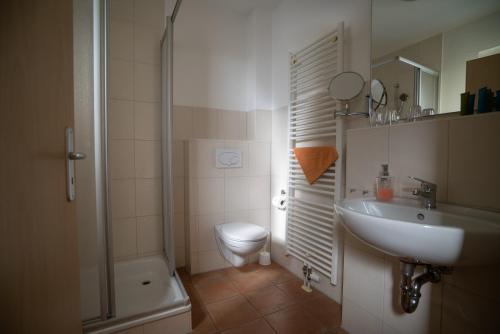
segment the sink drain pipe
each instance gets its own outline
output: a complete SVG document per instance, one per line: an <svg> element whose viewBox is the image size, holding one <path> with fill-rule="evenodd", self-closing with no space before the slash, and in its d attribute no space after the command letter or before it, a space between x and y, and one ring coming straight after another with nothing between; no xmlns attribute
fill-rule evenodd
<svg viewBox="0 0 500 334"><path fill-rule="evenodd" d="M401 261L401 282L400 286L401 290L401 306L406 313L412 313L417 309L421 294L420 292L421 288L427 282L436 283L440 282L441 278L441 274L446 274L451 273L451 269L445 267L426 265L426 271L422 274L414 278L413 277L417 263Z"/></svg>

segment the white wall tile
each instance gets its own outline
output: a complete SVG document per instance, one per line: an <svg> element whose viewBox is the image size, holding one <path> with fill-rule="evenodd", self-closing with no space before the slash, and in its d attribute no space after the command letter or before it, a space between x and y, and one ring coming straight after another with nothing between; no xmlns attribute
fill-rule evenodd
<svg viewBox="0 0 500 334"><path fill-rule="evenodd" d="M174 214L174 236L175 246L184 248L186 246L185 237L186 239L185 230L186 232L185 223L185 217L183 213L177 213L179 214Z"/></svg>
<svg viewBox="0 0 500 334"><path fill-rule="evenodd" d="M113 59L109 61L109 99L116 99L133 100L133 62Z"/></svg>
<svg viewBox="0 0 500 334"><path fill-rule="evenodd" d="M199 260L198 258L199 264L198 262L200 272L205 272L225 268L225 260L220 254L218 250L214 250L212 251L202 251L198 252Z"/></svg>
<svg viewBox="0 0 500 334"><path fill-rule="evenodd" d="M196 251L192 251L189 257L186 257L187 268L188 270L192 275L200 272L199 269L199 253Z"/></svg>
<svg viewBox="0 0 500 334"><path fill-rule="evenodd" d="M269 230L270 230L270 210L268 209L258 209L256 210L250 210L248 214L249 218L248 217L248 222L261 226Z"/></svg>
<svg viewBox="0 0 500 334"><path fill-rule="evenodd" d="M175 255L176 267L178 268L187 266L186 265L186 257L185 250L184 246L176 246L175 249Z"/></svg>
<svg viewBox="0 0 500 334"><path fill-rule="evenodd" d="M198 249L200 251L205 251L218 250L217 245L215 237L215 226L224 222L224 213L217 213L219 214L203 215L198 216L198 239L197 237Z"/></svg>
<svg viewBox="0 0 500 334"><path fill-rule="evenodd" d="M491 284L491 277L500 277L500 267L497 265L489 265L487 266L461 266L455 267L451 275L443 275L443 281L445 284L449 284L459 289L463 289L482 297L500 301L500 284Z"/></svg>
<svg viewBox="0 0 500 334"><path fill-rule="evenodd" d="M269 110L256 110L255 133L255 140L270 142L272 135L272 112Z"/></svg>
<svg viewBox="0 0 500 334"><path fill-rule="evenodd" d="M161 119L160 104L151 102L134 102L134 135L135 139L146 140L161 140Z"/></svg>
<svg viewBox="0 0 500 334"><path fill-rule="evenodd" d="M220 110L218 111L219 123L219 128L220 134L219 138L228 139L244 140L247 139L247 124L246 126L247 118L245 112L234 111Z"/></svg>
<svg viewBox="0 0 500 334"><path fill-rule="evenodd" d="M345 230L344 237L344 241L346 245L347 243L350 247L354 247L361 251L365 252L377 257L382 258L386 255L385 254L378 250L370 246L357 238L350 233L349 231Z"/></svg>
<svg viewBox="0 0 500 334"><path fill-rule="evenodd" d="M161 145L159 141L141 141L135 140L135 177L140 178L157 178L161 177Z"/></svg>
<svg viewBox="0 0 500 334"><path fill-rule="evenodd" d="M139 254L156 253L161 252L163 248L163 237L162 216L145 216L143 217L137 217L137 246Z"/></svg>
<svg viewBox="0 0 500 334"><path fill-rule="evenodd" d="M283 107L272 112L272 131L271 154L271 175L276 176L280 176L287 175L288 169L288 107Z"/></svg>
<svg viewBox="0 0 500 334"><path fill-rule="evenodd" d="M159 65L160 61L160 57L161 53L160 45L161 37L162 39L161 29L151 27L136 23L134 27L134 31L133 35L134 45L133 51L134 55L134 59L136 62Z"/></svg>
<svg viewBox="0 0 500 334"><path fill-rule="evenodd" d="M449 184L449 201L458 204L496 209L500 210L500 196L497 195L500 188L500 114L491 114L478 117L472 117L450 120L450 160L448 180Z"/></svg>
<svg viewBox="0 0 500 334"><path fill-rule="evenodd" d="M248 209L266 209L270 208L270 186L270 176L260 176L258 177L252 177L248 178L249 182L248 193L249 198Z"/></svg>
<svg viewBox="0 0 500 334"><path fill-rule="evenodd" d="M224 213L224 223L243 222L249 222L250 220L250 211L248 210L231 211L230 209L226 208L225 212Z"/></svg>
<svg viewBox="0 0 500 334"><path fill-rule="evenodd" d="M249 142L228 140L224 141L200 139L191 140L188 145L188 158L189 171L188 186L189 192L187 205L190 217L188 222L189 238L189 244L185 246L187 251L185 261L193 272L202 272L226 267L228 265L219 254L215 240L214 226L218 224L238 221L255 223L269 229L270 221L270 176L263 176L249 177L250 156L249 151ZM216 147L241 148L243 155L243 169L215 169L215 151ZM271 168L265 166L267 159L261 159L258 164L254 164L256 170L263 174ZM250 203L256 209L249 211ZM205 177L197 177L201 174ZM269 158L266 163L270 163Z"/></svg>
<svg viewBox="0 0 500 334"><path fill-rule="evenodd" d="M136 179L136 210L137 216L162 215L161 196L161 183L160 179Z"/></svg>
<svg viewBox="0 0 500 334"><path fill-rule="evenodd" d="M342 305L342 328L346 330L350 334L382 334L382 323L380 319L374 316L358 305L347 298L344 298Z"/></svg>
<svg viewBox="0 0 500 334"><path fill-rule="evenodd" d="M189 233L188 238L186 238L186 241L188 241L189 245L187 245L186 250L189 251L191 258L194 254L194 253L198 251L198 235L199 231L198 230L198 226L199 216L197 215L190 215L189 217L189 221L186 221L187 226L186 233Z"/></svg>
<svg viewBox="0 0 500 334"><path fill-rule="evenodd" d="M188 193L186 197L187 201L187 203L185 203L185 208L186 212L190 215L194 215L198 213L198 209L199 205L198 200L199 192L198 187L198 183L199 179L197 178L187 178L187 188Z"/></svg>
<svg viewBox="0 0 500 334"><path fill-rule="evenodd" d="M250 140L255 140L255 136L256 116L256 111L254 110L250 111L249 110L246 114L247 119L246 124L247 122L247 139Z"/></svg>
<svg viewBox="0 0 500 334"><path fill-rule="evenodd" d="M346 197L358 197L363 190L368 190L373 197L376 179L381 169L381 165L389 162L389 150L388 146L389 138L389 129L386 127L363 129L347 131L346 150ZM358 190L352 193L351 189ZM388 168L392 171L392 165Z"/></svg>
<svg viewBox="0 0 500 334"><path fill-rule="evenodd" d="M174 140L173 143L173 152L172 156L173 172L173 176L176 177L184 177L185 173L186 164L185 163L185 153L186 149L185 148L184 141L178 140Z"/></svg>
<svg viewBox="0 0 500 334"><path fill-rule="evenodd" d="M134 0L134 18L135 22L140 24L147 25L154 27L161 31L161 29L164 25L164 19L165 21L164 12L164 0Z"/></svg>
<svg viewBox="0 0 500 334"><path fill-rule="evenodd" d="M500 301L494 301L486 298L482 298L465 290L456 288L445 283L443 297L442 330L442 334L490 333L498 333L500 326Z"/></svg>
<svg viewBox="0 0 500 334"><path fill-rule="evenodd" d="M160 102L160 89L161 85L160 78L160 70L159 66L155 65L146 64L138 63L134 63L134 78L133 82L134 92L134 101L153 102Z"/></svg>
<svg viewBox="0 0 500 334"><path fill-rule="evenodd" d="M271 147L270 143L260 142L249 142L249 151L250 173L251 176L266 176L270 175Z"/></svg>
<svg viewBox="0 0 500 334"><path fill-rule="evenodd" d="M125 20L111 19L109 22L109 53L110 59L119 59L131 61L133 60L133 47L134 43L133 36L134 27L132 22Z"/></svg>
<svg viewBox="0 0 500 334"><path fill-rule="evenodd" d="M198 188L197 201L198 205L196 213L199 214L206 214L219 213L224 211L224 178L202 178L198 180Z"/></svg>
<svg viewBox="0 0 500 334"><path fill-rule="evenodd" d="M225 179L225 210L229 211L248 210L249 208L250 195L249 190L251 186L250 182L250 178L246 177L229 177Z"/></svg>
<svg viewBox="0 0 500 334"><path fill-rule="evenodd" d="M184 177L174 177L173 180L173 190L174 188L173 195L173 209L174 213L183 213L185 210L185 181Z"/></svg>
<svg viewBox="0 0 500 334"><path fill-rule="evenodd" d="M111 203L112 215L113 219L120 218L135 217L135 181L130 179L126 180L111 180Z"/></svg>
<svg viewBox="0 0 500 334"><path fill-rule="evenodd" d="M348 298L355 303L362 306L369 313L378 318L382 319L383 313L384 281L384 259L362 251L356 248L346 245L344 252L344 287L343 285L344 296Z"/></svg>
<svg viewBox="0 0 500 334"><path fill-rule="evenodd" d="M111 140L110 145L109 151L110 169L111 176L113 179L124 178L133 178L135 174L134 161L134 145L132 140Z"/></svg>
<svg viewBox="0 0 500 334"><path fill-rule="evenodd" d="M137 246L136 223L136 218L128 218L126 219L113 219L113 256L117 258L137 255Z"/></svg>
<svg viewBox="0 0 500 334"><path fill-rule="evenodd" d="M108 120L109 138L112 139L134 139L134 119L133 104L131 101L121 100L115 100L111 99L109 102L109 122Z"/></svg>
<svg viewBox="0 0 500 334"><path fill-rule="evenodd" d="M192 140L189 140L189 177L223 177L225 170L216 168L216 148L222 148L225 146L224 141Z"/></svg>
<svg viewBox="0 0 500 334"><path fill-rule="evenodd" d="M133 0L110 0L109 3L109 14L111 18L117 18L122 19L133 20Z"/></svg>
<svg viewBox="0 0 500 334"><path fill-rule="evenodd" d="M174 106L173 109L173 135L174 139L187 139L191 138L193 131L193 116L192 109L188 107Z"/></svg>
<svg viewBox="0 0 500 334"><path fill-rule="evenodd" d="M392 327L388 324L386 323L382 323L382 333L385 334L404 334L404 332L400 332L400 331Z"/></svg>
<svg viewBox="0 0 500 334"><path fill-rule="evenodd" d="M439 201L446 201L447 197L448 142L448 121L443 120L441 121L425 121L394 126L390 128L389 169L393 176L395 176L397 184L396 191L396 195L406 197L414 197L410 192L415 188L419 187L419 183L408 179L408 176L417 177L438 184L437 197Z"/></svg>
<svg viewBox="0 0 500 334"><path fill-rule="evenodd" d="M223 139L220 133L219 113L216 109L198 108L192 108L192 137L195 138L218 139Z"/></svg>

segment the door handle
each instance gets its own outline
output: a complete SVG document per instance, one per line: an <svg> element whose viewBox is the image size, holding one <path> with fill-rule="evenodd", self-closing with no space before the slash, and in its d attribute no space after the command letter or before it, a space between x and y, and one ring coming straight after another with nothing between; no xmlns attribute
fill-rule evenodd
<svg viewBox="0 0 500 334"><path fill-rule="evenodd" d="M86 154L79 152L74 152L74 134L73 129L69 127L65 129L66 145L66 157L67 189L67 197L68 201L72 201L76 199L75 178L75 173L74 162L78 160L82 160L86 158Z"/></svg>
<svg viewBox="0 0 500 334"><path fill-rule="evenodd" d="M85 153L77 152L69 152L68 157L71 160L82 160L86 158L86 154Z"/></svg>

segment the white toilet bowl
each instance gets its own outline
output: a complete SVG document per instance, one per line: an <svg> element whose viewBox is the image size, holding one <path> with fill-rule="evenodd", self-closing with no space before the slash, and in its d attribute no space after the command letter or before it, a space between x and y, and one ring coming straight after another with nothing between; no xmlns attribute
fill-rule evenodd
<svg viewBox="0 0 500 334"><path fill-rule="evenodd" d="M268 233L263 227L254 224L238 222L215 225L215 230L218 247L225 259L230 262L233 266L238 267L244 265L247 261L248 256L256 253L266 244Z"/></svg>

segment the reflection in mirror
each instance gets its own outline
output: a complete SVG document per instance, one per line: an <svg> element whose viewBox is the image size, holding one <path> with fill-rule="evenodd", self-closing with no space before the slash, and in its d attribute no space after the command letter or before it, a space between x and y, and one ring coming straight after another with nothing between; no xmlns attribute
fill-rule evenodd
<svg viewBox="0 0 500 334"><path fill-rule="evenodd" d="M448 113L460 110L460 94L470 90L470 94L477 94L477 90L483 86L492 85L485 79L474 85L467 81L472 75L466 71L471 63L485 56L493 57L491 54L500 52L500 0L480 0L461 2L454 0L433 1L429 0L408 1L394 0L373 0L372 35L372 78L383 83L387 91L386 99L387 103L386 109L391 116L386 118L394 120L413 119L437 113ZM373 110L377 104L375 94L379 94L380 86L372 86ZM500 88L488 87L494 90Z"/></svg>
<svg viewBox="0 0 500 334"><path fill-rule="evenodd" d="M328 90L331 97L337 100L342 101L349 101L358 96L362 91L365 83L363 77L359 73L353 72L343 72L336 75L330 82Z"/></svg>
<svg viewBox="0 0 500 334"><path fill-rule="evenodd" d="M387 93L386 89L384 85L381 81L377 79L373 79L371 83L371 87L372 105L373 110L376 111L378 110L380 106L386 106L387 104Z"/></svg>

